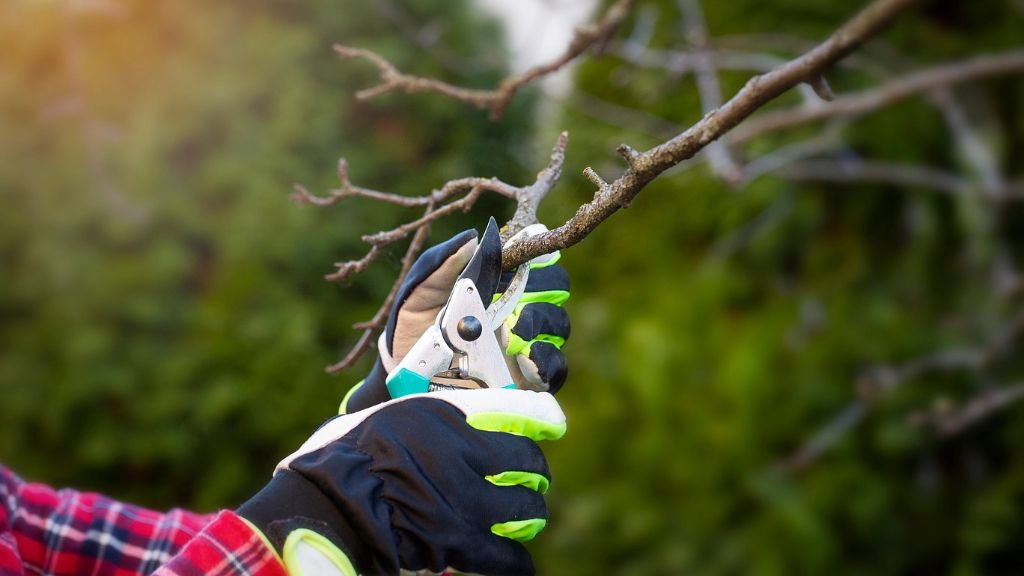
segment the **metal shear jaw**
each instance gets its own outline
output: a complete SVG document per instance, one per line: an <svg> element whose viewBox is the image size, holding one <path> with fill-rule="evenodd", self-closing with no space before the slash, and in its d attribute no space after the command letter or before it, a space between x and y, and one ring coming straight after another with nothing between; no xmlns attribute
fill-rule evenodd
<svg viewBox="0 0 1024 576"><path fill-rule="evenodd" d="M456 282L452 295L440 321L441 334L453 352L453 363L451 368L457 371L461 379L474 381L481 387L514 387L511 374L505 362L504 355L495 333L498 326L493 324L477 293L478 289L471 279L465 278Z"/></svg>
<svg viewBox="0 0 1024 576"><path fill-rule="evenodd" d="M409 394L422 393L446 387L430 382L437 375L448 375L458 380L475 382L476 386L456 386L461 387L514 387L511 374L505 362L503 352L494 333L494 329L478 296L475 284L469 278L457 281L448 304L438 317L418 340L388 378L386 384L392 398L398 398Z"/></svg>
<svg viewBox="0 0 1024 576"><path fill-rule="evenodd" d="M446 304L432 324L388 377L387 386L392 398L450 387L467 388L461 385L451 386L430 382L436 376L443 375L457 381L471 381L476 384L468 388L515 387L495 332L506 317L514 311L524 292L529 276L531 263L520 265L502 296L491 302L501 276L501 244L496 222L491 218L475 253L455 284Z"/></svg>

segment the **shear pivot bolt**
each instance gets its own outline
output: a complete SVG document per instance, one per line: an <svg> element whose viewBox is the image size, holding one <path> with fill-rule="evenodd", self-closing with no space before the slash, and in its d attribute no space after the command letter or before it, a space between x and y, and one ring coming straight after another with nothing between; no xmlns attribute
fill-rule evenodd
<svg viewBox="0 0 1024 576"><path fill-rule="evenodd" d="M457 327L457 331L460 337L467 341L474 341L480 337L482 333L482 325L479 319L474 316L466 316L459 321Z"/></svg>

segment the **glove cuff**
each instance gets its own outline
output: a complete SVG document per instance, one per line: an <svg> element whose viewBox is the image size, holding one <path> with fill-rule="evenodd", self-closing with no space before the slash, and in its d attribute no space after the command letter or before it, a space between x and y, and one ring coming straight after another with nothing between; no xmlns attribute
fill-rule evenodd
<svg viewBox="0 0 1024 576"><path fill-rule="evenodd" d="M391 355L387 341L386 334L382 332L378 339L378 353L380 361L387 374L390 374L398 364L398 361Z"/></svg>
<svg viewBox="0 0 1024 576"><path fill-rule="evenodd" d="M237 509L236 513L261 532L282 558L286 566L292 574L298 553L297 548L305 545L317 550L325 560L330 560L342 574L346 574L345 564L361 573L378 573L371 553L363 544L356 531L330 500L308 480L291 470L282 470L277 472L271 480L263 489Z"/></svg>

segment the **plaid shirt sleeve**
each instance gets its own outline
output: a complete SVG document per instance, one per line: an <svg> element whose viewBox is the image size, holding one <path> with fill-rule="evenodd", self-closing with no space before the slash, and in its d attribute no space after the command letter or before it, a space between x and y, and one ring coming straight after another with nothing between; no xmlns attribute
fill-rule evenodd
<svg viewBox="0 0 1024 576"><path fill-rule="evenodd" d="M165 575L218 574L239 574L265 576L286 574L274 552L265 546L261 538L233 513L225 511L215 516L201 515L177 509L161 513L121 503L97 494L53 489L44 485L25 482L0 465L0 575L102 575L125 576L158 572Z"/></svg>

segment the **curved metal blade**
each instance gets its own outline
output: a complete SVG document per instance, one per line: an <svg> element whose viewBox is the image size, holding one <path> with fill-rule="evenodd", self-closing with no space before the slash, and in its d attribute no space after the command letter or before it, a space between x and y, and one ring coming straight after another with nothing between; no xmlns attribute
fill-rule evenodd
<svg viewBox="0 0 1024 576"><path fill-rule="evenodd" d="M501 265L502 249L499 231L495 219L491 217L483 235L480 239L476 251L458 279L471 279L475 284L482 303L485 308L490 305L501 275Z"/></svg>
<svg viewBox="0 0 1024 576"><path fill-rule="evenodd" d="M486 311L487 316L490 326L495 327L503 321L515 308L518 304L524 292L530 273L530 264L526 263L519 266L501 297L488 307Z"/></svg>

